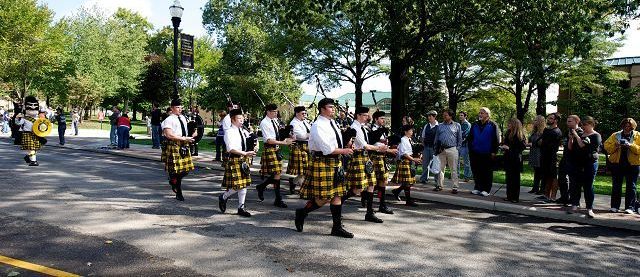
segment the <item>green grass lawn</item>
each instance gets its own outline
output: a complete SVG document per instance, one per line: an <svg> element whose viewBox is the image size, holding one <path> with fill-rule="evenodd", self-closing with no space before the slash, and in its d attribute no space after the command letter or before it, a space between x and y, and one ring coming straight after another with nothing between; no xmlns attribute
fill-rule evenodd
<svg viewBox="0 0 640 277"><path fill-rule="evenodd" d="M79 129L95 129L110 130L110 125L108 120L104 120L101 125L100 121L91 119L93 120L85 120L80 124ZM131 135L139 134L146 135L147 133L147 129L146 122L142 121L131 121L132 129L130 132ZM212 127L205 127L205 134L212 131Z"/></svg>

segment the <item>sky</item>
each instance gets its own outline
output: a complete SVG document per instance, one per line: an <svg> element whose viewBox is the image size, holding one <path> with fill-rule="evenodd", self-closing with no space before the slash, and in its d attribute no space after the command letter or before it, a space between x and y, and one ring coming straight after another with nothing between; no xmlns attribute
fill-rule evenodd
<svg viewBox="0 0 640 277"><path fill-rule="evenodd" d="M137 12L146 17L153 25L155 29L171 25L171 20L168 7L172 5L173 1L169 0L66 0L39 0L40 3L45 4L55 12L55 21L66 16L70 16L77 12L80 8L90 8L96 6L105 12L108 17L120 7L126 8ZM202 8L207 1L205 0L184 0L179 3L185 8L180 27L184 33L195 35L196 37L205 35L206 31L202 24ZM625 32L624 46L619 49L612 57L621 57L640 56L640 20L636 20L631 23L631 27ZM363 84L363 91L375 90L382 91L391 91L390 84L387 75L382 75L368 80ZM328 94L331 97L336 97L348 92L352 92L356 89L349 83L345 82L340 87L332 89ZM303 90L308 94L316 94L316 84L303 84ZM557 86L552 86L549 92L548 99L552 99L557 98Z"/></svg>

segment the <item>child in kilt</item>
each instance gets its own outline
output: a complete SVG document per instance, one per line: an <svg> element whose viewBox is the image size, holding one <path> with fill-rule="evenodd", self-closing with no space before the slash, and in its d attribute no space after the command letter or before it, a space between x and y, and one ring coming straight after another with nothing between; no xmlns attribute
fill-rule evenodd
<svg viewBox="0 0 640 277"><path fill-rule="evenodd" d="M414 130L412 125L404 125L402 129L404 135L401 139L401 142L398 147L397 161L396 166L396 171L391 181L391 182L401 185L397 189L393 189L392 192L396 199L400 200L399 195L401 191L405 191L406 206L418 206L412 199L410 195L411 186L415 183L415 177L412 173L411 167L414 163L419 164L422 160L413 156L412 145L411 137L412 138Z"/></svg>

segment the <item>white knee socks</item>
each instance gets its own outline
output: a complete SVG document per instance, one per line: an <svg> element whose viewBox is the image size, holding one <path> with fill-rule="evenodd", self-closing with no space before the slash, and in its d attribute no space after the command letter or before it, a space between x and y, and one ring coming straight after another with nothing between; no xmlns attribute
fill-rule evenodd
<svg viewBox="0 0 640 277"><path fill-rule="evenodd" d="M244 208L245 198L246 198L247 190L248 189L244 188L239 191L238 192L238 201L239 199L238 208L241 209L239 208Z"/></svg>

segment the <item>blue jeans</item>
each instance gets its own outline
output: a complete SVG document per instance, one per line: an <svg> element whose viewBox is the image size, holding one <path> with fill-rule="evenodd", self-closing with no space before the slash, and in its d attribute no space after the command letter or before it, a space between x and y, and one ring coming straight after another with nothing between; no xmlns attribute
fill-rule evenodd
<svg viewBox="0 0 640 277"><path fill-rule="evenodd" d="M110 136L110 143L113 145L117 145L118 140L117 131L117 126L113 125L111 125Z"/></svg>
<svg viewBox="0 0 640 277"><path fill-rule="evenodd" d="M598 166L598 161L590 164L578 166L567 163L566 167L569 178L570 200L572 205L579 206L581 197L582 190L584 190L586 209L593 209L593 204L595 195L593 186L597 172Z"/></svg>
<svg viewBox="0 0 640 277"><path fill-rule="evenodd" d="M638 177L640 166L615 164L611 163L612 179L612 184L611 207L619 210L621 202L622 190L623 178L626 182L625 203L625 209L633 209L636 204L636 185Z"/></svg>
<svg viewBox="0 0 640 277"><path fill-rule="evenodd" d="M423 149L422 166L422 174L420 177L420 182L425 183L427 182L427 178L429 169L429 164L435 153L433 146L425 146L424 151Z"/></svg>
<svg viewBox="0 0 640 277"><path fill-rule="evenodd" d="M469 155L469 151L468 146L461 146L459 149L459 155L458 172L461 173L463 172L460 169L460 160L462 160L464 173L463 176L464 179L472 179L473 177L471 169Z"/></svg>
<svg viewBox="0 0 640 277"><path fill-rule="evenodd" d="M78 128L79 122L72 122L72 126L74 133L74 135L78 136L76 135L78 135L78 131L79 127Z"/></svg>
<svg viewBox="0 0 640 277"><path fill-rule="evenodd" d="M7 121L5 121L1 124L0 125L2 134L3 133L8 133L9 131L9 125ZM2 116L1 114L0 116Z"/></svg>
<svg viewBox="0 0 640 277"><path fill-rule="evenodd" d="M153 148L158 148L160 147L161 133L162 132L161 125L152 125L152 138Z"/></svg>
<svg viewBox="0 0 640 277"><path fill-rule="evenodd" d="M128 127L124 126L120 126L117 128L118 144L118 148L122 149L127 148L129 148L129 135L130 131Z"/></svg>
<svg viewBox="0 0 640 277"><path fill-rule="evenodd" d="M66 125L59 125L58 128L59 143L62 145L66 144L65 143L65 139Z"/></svg>

